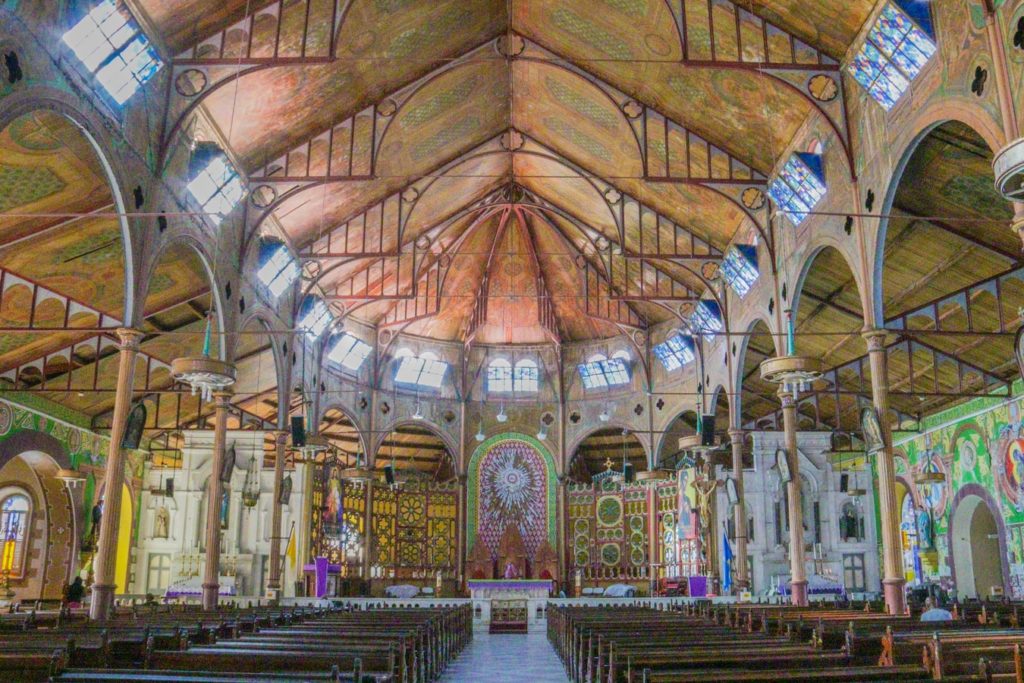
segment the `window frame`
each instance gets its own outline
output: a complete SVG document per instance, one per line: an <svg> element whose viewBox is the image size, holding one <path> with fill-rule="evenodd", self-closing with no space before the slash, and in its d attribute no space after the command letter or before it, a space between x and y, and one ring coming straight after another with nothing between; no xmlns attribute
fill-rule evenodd
<svg viewBox="0 0 1024 683"><path fill-rule="evenodd" d="M627 352L621 350L612 354L610 358L600 353L589 356L585 362L577 365L583 387L587 391L602 389L611 390L629 386L632 381L632 375L631 360Z"/></svg>
<svg viewBox="0 0 1024 683"><path fill-rule="evenodd" d="M866 565L864 553L844 553L842 557L843 577L844 585L848 592L866 592ZM859 577L859 583L856 582Z"/></svg>
<svg viewBox="0 0 1024 683"><path fill-rule="evenodd" d="M336 339L326 354L326 359L351 374L357 374L373 351L371 346L356 336L344 331L341 335L336 335ZM335 353L347 337L352 340L344 354L339 358L334 357ZM361 356L359 362L354 366L348 363L349 359Z"/></svg>
<svg viewBox="0 0 1024 683"><path fill-rule="evenodd" d="M514 392L514 380L513 382L514 370L513 365L507 360L503 358L496 358L489 363L487 367L487 383L486 388L488 393L510 394Z"/></svg>
<svg viewBox="0 0 1024 683"><path fill-rule="evenodd" d="M111 0L101 0L61 35L61 41L72 53L91 78L100 84L105 95L119 107L123 107L164 65L152 43L130 11ZM113 75L115 71L124 77L120 86L113 89L105 74ZM122 19L122 23L110 32L105 28L115 16ZM89 59L102 50L106 53L98 59ZM142 66L136 68L140 57L146 59ZM91 51L87 53L78 49L91 46ZM136 84L126 93L126 87Z"/></svg>
<svg viewBox="0 0 1024 683"><path fill-rule="evenodd" d="M828 189L823 169L821 153L804 153L796 152L789 157L769 184L768 193L773 202L784 211L786 216L795 225L799 227L826 195Z"/></svg>
<svg viewBox="0 0 1024 683"><path fill-rule="evenodd" d="M437 355L428 351L417 356L409 352L400 356L396 354L395 359L400 361L392 376L393 382L398 385L419 390L423 389L440 390L447 375L450 364L439 359ZM410 379L401 379L402 375L416 375ZM436 376L437 382L424 380Z"/></svg>
<svg viewBox="0 0 1024 683"><path fill-rule="evenodd" d="M938 50L936 39L931 23L931 7L926 5L922 9L926 15L908 10L899 0L890 0L883 7L847 68L848 72L873 100L887 111L891 110L904 96ZM887 21L899 23L906 21L906 30L894 41L883 29ZM907 50L908 45L911 51L919 53L924 60L915 61ZM883 80L893 87L887 88L877 85Z"/></svg>
<svg viewBox="0 0 1024 683"><path fill-rule="evenodd" d="M312 340L320 339L334 321L334 315L327 303L317 296L307 298L314 303L309 304L308 311L305 302L300 309L300 315L296 323L297 328L302 330ZM316 317L316 319L309 322L310 317L312 316L318 305L322 307L324 312Z"/></svg>
<svg viewBox="0 0 1024 683"><path fill-rule="evenodd" d="M223 220L239 203L245 195L245 187L240 173L223 152L212 156L206 164L187 184L187 188L191 196L202 208L206 218L217 227ZM218 163L223 166L223 178L218 178L216 173L211 171L211 167ZM203 200L196 190L200 188L208 191L209 187L214 188ZM237 193L237 197L232 198L225 190L234 182L232 194ZM202 179L206 179L209 184L205 187L198 182ZM217 206L210 206L216 202Z"/></svg>
<svg viewBox="0 0 1024 683"><path fill-rule="evenodd" d="M668 373L682 368L696 360L696 345L689 336L676 332L661 343L654 346L652 350ZM674 344L679 348L674 348Z"/></svg>
<svg viewBox="0 0 1024 683"><path fill-rule="evenodd" d="M757 260L756 246L743 244L736 244L728 250L721 264L721 271L726 282L736 295L741 299L747 295L758 281L760 275Z"/></svg>
<svg viewBox="0 0 1024 683"><path fill-rule="evenodd" d="M32 521L34 509L31 495L25 490L19 487L11 487L0 501L0 543L6 546L10 514L17 514L21 519L14 542L13 561L10 577L16 579L24 578L29 542L29 531ZM9 501L16 498L25 500L25 509L10 511L4 509ZM0 547L0 553L4 549Z"/></svg>
<svg viewBox="0 0 1024 683"><path fill-rule="evenodd" d="M536 361L529 358L518 360L513 368L513 393L535 394L539 392L540 384L540 368Z"/></svg>
<svg viewBox="0 0 1024 683"><path fill-rule="evenodd" d="M164 591L170 584L172 564L170 553L149 553L147 563L147 569L146 586L147 592L154 593L157 591ZM163 586L154 586L153 580L155 571L162 577L166 571L167 584ZM166 560L166 567L162 566L154 567L154 560L161 560L161 566ZM158 579L157 584L161 583Z"/></svg>
<svg viewBox="0 0 1024 683"><path fill-rule="evenodd" d="M260 248L273 248L273 252L265 259L261 258L256 271L256 278L273 298L277 299L291 287L300 275L300 269L296 259L286 245L282 242L274 243L264 243ZM271 272L267 270L283 253L286 260L277 268L273 275L265 278L265 274ZM275 283L279 283L283 275L287 281L281 286L275 287Z"/></svg>

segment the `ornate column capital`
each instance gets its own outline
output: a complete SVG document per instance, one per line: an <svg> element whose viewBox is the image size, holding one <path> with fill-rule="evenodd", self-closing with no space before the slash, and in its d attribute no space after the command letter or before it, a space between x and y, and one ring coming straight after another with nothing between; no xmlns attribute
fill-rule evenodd
<svg viewBox="0 0 1024 683"><path fill-rule="evenodd" d="M862 338L864 338L867 344L869 353L884 350L886 341L891 332L881 328L865 328L862 332Z"/></svg>
<svg viewBox="0 0 1024 683"><path fill-rule="evenodd" d="M734 443L742 441L746 434L746 430L738 428L729 428L728 433L730 440Z"/></svg>
<svg viewBox="0 0 1024 683"><path fill-rule="evenodd" d="M120 342L119 347L123 350L128 350L137 351L141 341L145 336L144 332L137 329L125 327L121 327L116 330L116 334Z"/></svg>
<svg viewBox="0 0 1024 683"><path fill-rule="evenodd" d="M230 405L230 400L233 395L232 391L228 389L223 390L214 391L213 396L218 407L222 406L226 407Z"/></svg>
<svg viewBox="0 0 1024 683"><path fill-rule="evenodd" d="M280 446L281 445L286 445L288 440L289 434L288 430L278 430L275 434L275 444Z"/></svg>
<svg viewBox="0 0 1024 683"><path fill-rule="evenodd" d="M787 389L783 386L780 386L777 392L781 402L783 410L784 409L795 405L795 400L792 393L792 390Z"/></svg>

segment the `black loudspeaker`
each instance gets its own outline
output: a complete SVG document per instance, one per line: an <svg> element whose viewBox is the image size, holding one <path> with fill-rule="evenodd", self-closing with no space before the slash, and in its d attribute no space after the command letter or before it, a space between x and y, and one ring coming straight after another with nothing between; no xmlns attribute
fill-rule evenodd
<svg viewBox="0 0 1024 683"><path fill-rule="evenodd" d="M849 475L844 473L840 477L840 492L844 493L848 492L849 486Z"/></svg>
<svg viewBox="0 0 1024 683"><path fill-rule="evenodd" d="M384 473L387 485L393 485L395 482L395 471L393 465L386 465L384 468Z"/></svg>
<svg viewBox="0 0 1024 683"><path fill-rule="evenodd" d="M291 416L291 426L292 446L296 448L302 447L306 445L306 437L304 425L304 418L301 416Z"/></svg>
<svg viewBox="0 0 1024 683"><path fill-rule="evenodd" d="M165 481L165 495L168 497L173 497L174 493L174 479L170 478Z"/></svg>
<svg viewBox="0 0 1024 683"><path fill-rule="evenodd" d="M635 471L633 465L630 463L625 463L623 473L625 482L630 483L635 482Z"/></svg>
<svg viewBox="0 0 1024 683"><path fill-rule="evenodd" d="M701 434L701 446L714 446L715 424L715 415L702 415Z"/></svg>

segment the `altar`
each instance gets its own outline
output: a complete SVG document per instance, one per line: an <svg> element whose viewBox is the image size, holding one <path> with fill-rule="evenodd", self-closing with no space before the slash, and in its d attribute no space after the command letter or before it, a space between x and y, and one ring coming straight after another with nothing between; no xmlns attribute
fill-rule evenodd
<svg viewBox="0 0 1024 683"><path fill-rule="evenodd" d="M481 600L500 599L504 600L517 599L547 599L550 595L552 580L500 579L493 580L471 579L467 582L472 600Z"/></svg>
<svg viewBox="0 0 1024 683"><path fill-rule="evenodd" d="M467 581L475 613L491 633L526 633L532 625L545 618L545 609L552 587L552 580L496 579L494 580L472 579Z"/></svg>

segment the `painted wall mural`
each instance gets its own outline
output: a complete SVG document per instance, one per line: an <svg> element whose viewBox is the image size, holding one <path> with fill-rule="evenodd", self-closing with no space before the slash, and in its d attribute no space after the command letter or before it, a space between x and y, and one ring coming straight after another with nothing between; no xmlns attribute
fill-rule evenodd
<svg viewBox="0 0 1024 683"><path fill-rule="evenodd" d="M556 485L554 462L547 450L533 438L519 434L503 434L491 438L478 447L471 460L469 470L467 533L469 550L478 542L484 543L493 557L497 557L499 544L507 527L514 524L521 535L528 558L534 557L541 544L546 540L552 547L556 547Z"/></svg>
<svg viewBox="0 0 1024 683"><path fill-rule="evenodd" d="M979 497L995 519L1001 556L1004 591L1014 598L1024 598L1024 418L1024 398L1008 402L979 399L927 419L922 434L896 436L895 447L905 575L911 584L933 581L963 593L965 585L957 585L957 573L968 569L961 565L972 560L951 552L954 535L966 535L972 520L957 520L961 502ZM945 483L919 483L918 478L924 471L941 472L947 477ZM968 538L967 542L986 540Z"/></svg>

